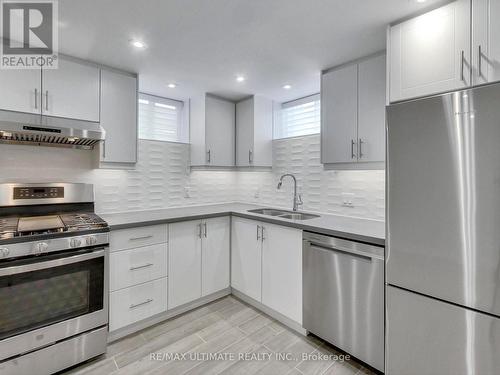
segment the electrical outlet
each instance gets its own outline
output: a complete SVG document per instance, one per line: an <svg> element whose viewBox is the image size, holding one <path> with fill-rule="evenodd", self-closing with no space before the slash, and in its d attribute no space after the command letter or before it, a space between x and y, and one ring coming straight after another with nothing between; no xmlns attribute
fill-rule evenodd
<svg viewBox="0 0 500 375"><path fill-rule="evenodd" d="M184 187L184 197L187 198L191 198L191 195L190 188L191 187L188 186Z"/></svg>
<svg viewBox="0 0 500 375"><path fill-rule="evenodd" d="M343 206L353 208L354 206L353 202L354 198L354 193L342 193L342 204Z"/></svg>
<svg viewBox="0 0 500 375"><path fill-rule="evenodd" d="M259 199L260 197L260 189L256 189L255 194L254 192L254 197L255 199Z"/></svg>

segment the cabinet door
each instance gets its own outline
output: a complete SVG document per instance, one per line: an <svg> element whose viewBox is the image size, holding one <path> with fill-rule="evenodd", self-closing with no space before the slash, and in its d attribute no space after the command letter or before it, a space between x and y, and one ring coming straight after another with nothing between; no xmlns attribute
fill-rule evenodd
<svg viewBox="0 0 500 375"><path fill-rule="evenodd" d="M205 296L229 287L230 269L230 224L229 217L207 219L203 221L202 261L202 295Z"/></svg>
<svg viewBox="0 0 500 375"><path fill-rule="evenodd" d="M42 71L42 113L45 115L99 122L99 69L97 66L89 65L70 60L66 58L60 58L57 69L48 69Z"/></svg>
<svg viewBox="0 0 500 375"><path fill-rule="evenodd" d="M242 293L260 302L261 300L261 273L262 251L261 235L260 231L261 227L261 223L251 220L236 217L232 217L232 224L231 247L231 286Z"/></svg>
<svg viewBox="0 0 500 375"><path fill-rule="evenodd" d="M24 70L11 69L13 70L0 69L0 109L14 111L38 114L41 114L41 70L28 69Z"/></svg>
<svg viewBox="0 0 500 375"><path fill-rule="evenodd" d="M253 136L253 143L254 141L253 151L251 158L253 166L258 166L263 167L268 166L272 166L272 149L273 127L273 110L274 112L273 101L267 98L259 96L254 96L254 120L253 127L254 131Z"/></svg>
<svg viewBox="0 0 500 375"><path fill-rule="evenodd" d="M472 2L473 10L473 41L472 45L473 67L473 79L475 85L491 82L500 81L500 0L475 0Z"/></svg>
<svg viewBox="0 0 500 375"><path fill-rule="evenodd" d="M201 220L169 224L169 246L168 269L168 308L171 309L197 299L201 297L201 241L202 243Z"/></svg>
<svg viewBox="0 0 500 375"><path fill-rule="evenodd" d="M360 63L358 69L358 160L364 162L376 162L385 160L385 115L386 93L386 61L385 54L377 57L369 59Z"/></svg>
<svg viewBox="0 0 500 375"><path fill-rule="evenodd" d="M302 324L302 231L295 229L264 223L262 258L262 303L295 321Z"/></svg>
<svg viewBox="0 0 500 375"><path fill-rule="evenodd" d="M207 164L211 166L235 166L235 103L214 97L206 96L205 121L206 128L205 131L206 140Z"/></svg>
<svg viewBox="0 0 500 375"><path fill-rule="evenodd" d="M471 85L470 32L470 0L458 0L420 16L396 25L390 28L389 38L390 68L390 100L395 101L447 91L458 89Z"/></svg>
<svg viewBox="0 0 500 375"><path fill-rule="evenodd" d="M106 138L101 148L101 161L106 162L135 163L137 160L137 78L133 76L102 69L101 74L101 126L106 130Z"/></svg>
<svg viewBox="0 0 500 375"><path fill-rule="evenodd" d="M343 163L357 161L357 65L351 65L346 67L328 72L322 75L321 82L321 151L322 163Z"/></svg>
<svg viewBox="0 0 500 375"><path fill-rule="evenodd" d="M252 165L254 148L254 98L252 97L236 104L236 162L237 166L248 166Z"/></svg>

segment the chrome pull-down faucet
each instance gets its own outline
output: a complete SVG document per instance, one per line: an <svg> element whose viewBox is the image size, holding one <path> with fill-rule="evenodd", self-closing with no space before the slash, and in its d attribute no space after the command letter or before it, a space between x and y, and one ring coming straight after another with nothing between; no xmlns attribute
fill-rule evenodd
<svg viewBox="0 0 500 375"><path fill-rule="evenodd" d="M284 177L288 176L292 178L294 183L294 190L293 207L293 211L297 211L299 206L303 204L302 199L300 194L297 194L297 181L296 177L292 174L285 174L281 176L277 186L277 190L281 189Z"/></svg>

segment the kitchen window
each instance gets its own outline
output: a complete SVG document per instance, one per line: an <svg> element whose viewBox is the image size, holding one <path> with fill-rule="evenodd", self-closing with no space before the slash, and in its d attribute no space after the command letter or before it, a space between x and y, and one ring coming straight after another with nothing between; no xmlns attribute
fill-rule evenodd
<svg viewBox="0 0 500 375"><path fill-rule="evenodd" d="M138 101L139 125L139 139L171 142L189 143L189 126L186 120L184 102L156 96L140 93Z"/></svg>
<svg viewBox="0 0 500 375"><path fill-rule="evenodd" d="M280 110L276 114L274 130L274 139L278 139L316 134L320 134L320 94L314 95L288 102L282 104Z"/></svg>

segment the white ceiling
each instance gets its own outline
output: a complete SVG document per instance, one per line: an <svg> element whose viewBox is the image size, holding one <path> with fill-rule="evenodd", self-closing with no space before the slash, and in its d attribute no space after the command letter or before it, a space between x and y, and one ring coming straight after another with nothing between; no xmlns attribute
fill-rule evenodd
<svg viewBox="0 0 500 375"><path fill-rule="evenodd" d="M385 49L385 34L387 24L430 6L437 0L430 0L422 5L413 0L60 0L59 4L59 34L60 52L138 73L140 78L140 91L181 100L201 92L210 92L236 100L251 94L260 94L279 101L284 101L319 92L319 73L323 69ZM148 47L140 51L130 46L129 39L141 39ZM248 78L244 83L236 83L235 78L238 73ZM178 87L172 90L166 86L170 82L178 83ZM285 90L281 87L287 83L293 86L291 90Z"/></svg>

